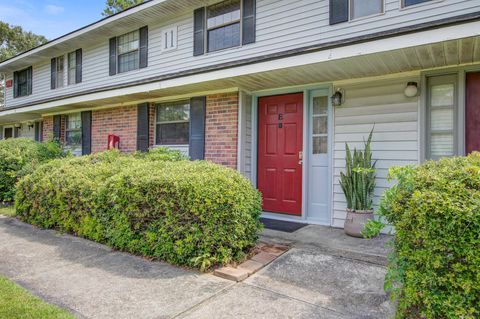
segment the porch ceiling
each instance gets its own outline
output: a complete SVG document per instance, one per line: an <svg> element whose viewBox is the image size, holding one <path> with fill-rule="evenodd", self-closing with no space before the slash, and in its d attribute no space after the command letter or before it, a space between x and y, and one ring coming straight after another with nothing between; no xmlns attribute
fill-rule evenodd
<svg viewBox="0 0 480 319"><path fill-rule="evenodd" d="M170 80L162 81L142 86L142 92L135 87L115 90L108 94L104 93L93 94L87 98L70 98L59 101L46 103L41 107L35 106L9 110L0 112L0 123L28 120L40 118L41 114L71 111L72 109L89 108L130 104L175 96L190 95L200 92L224 90L234 88L239 88L249 91L257 91L316 83L358 79L362 78L388 75L398 73L480 63L480 35L475 36L415 46L369 54L355 55L354 51L351 57L301 65L270 70L255 69L255 64L239 68L245 74L237 75L233 71L230 76L217 75L209 77L209 74L193 76L188 84L181 78ZM243 71L249 67L255 71ZM281 59L271 63L282 63Z"/></svg>

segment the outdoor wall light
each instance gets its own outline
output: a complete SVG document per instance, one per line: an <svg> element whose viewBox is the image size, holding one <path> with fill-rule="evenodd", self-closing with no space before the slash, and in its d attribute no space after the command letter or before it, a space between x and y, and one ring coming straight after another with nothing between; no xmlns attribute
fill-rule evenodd
<svg viewBox="0 0 480 319"><path fill-rule="evenodd" d="M405 96L411 98L417 96L418 90L418 86L417 82L408 82L404 92Z"/></svg>
<svg viewBox="0 0 480 319"><path fill-rule="evenodd" d="M332 105L335 106L340 106L343 102L343 95L342 89L338 88L337 88L335 93L331 96Z"/></svg>

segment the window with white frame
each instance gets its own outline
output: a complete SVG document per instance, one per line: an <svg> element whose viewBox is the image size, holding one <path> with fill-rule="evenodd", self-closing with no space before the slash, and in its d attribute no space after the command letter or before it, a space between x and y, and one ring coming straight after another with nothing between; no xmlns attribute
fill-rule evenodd
<svg viewBox="0 0 480 319"><path fill-rule="evenodd" d="M189 144L189 137L190 105L190 101L177 101L179 102L161 103L156 105L156 145L182 145Z"/></svg>
<svg viewBox="0 0 480 319"><path fill-rule="evenodd" d="M72 52L68 54L68 85L71 85L76 83L76 63L77 65L76 58L76 52Z"/></svg>
<svg viewBox="0 0 480 319"><path fill-rule="evenodd" d="M350 0L350 20L381 13L383 13L384 9L384 5L383 0Z"/></svg>
<svg viewBox="0 0 480 319"><path fill-rule="evenodd" d="M139 53L140 41L139 30L137 30L132 32L122 35L117 38L117 55L118 73L128 72L129 71L139 69L139 60L140 62Z"/></svg>
<svg viewBox="0 0 480 319"><path fill-rule="evenodd" d="M30 81L28 73L28 69L24 69L26 70L18 71L17 74L16 83L13 84L16 86L18 92L16 97L20 97L29 95L28 87L29 83L28 82Z"/></svg>
<svg viewBox="0 0 480 319"><path fill-rule="evenodd" d="M209 52L220 50L233 47L240 45L241 33L241 0L227 0L207 7L207 48Z"/></svg>
<svg viewBox="0 0 480 319"><path fill-rule="evenodd" d="M457 107L457 75L445 75L443 76L434 76L428 78L427 117L427 132L426 155L427 159L438 159L442 157L454 156L458 153L456 139L457 125L456 121Z"/></svg>
<svg viewBox="0 0 480 319"><path fill-rule="evenodd" d="M56 60L56 88L60 88L64 86L64 56L60 56L55 58Z"/></svg>
<svg viewBox="0 0 480 319"><path fill-rule="evenodd" d="M80 148L81 150L82 137L81 114L82 113L73 113L67 115L65 121L65 139L66 145L72 148L72 149L76 149Z"/></svg>

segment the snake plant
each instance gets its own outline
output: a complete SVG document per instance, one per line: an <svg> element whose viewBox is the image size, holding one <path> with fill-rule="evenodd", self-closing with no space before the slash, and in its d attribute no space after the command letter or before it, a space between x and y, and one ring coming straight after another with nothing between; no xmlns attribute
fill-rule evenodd
<svg viewBox="0 0 480 319"><path fill-rule="evenodd" d="M373 128L366 142L364 140L364 150L357 150L355 147L352 153L347 143L346 146L346 167L345 172L341 172L340 177L340 184L346 198L347 204L347 208L355 211L360 210L371 210L373 207L373 198L375 186L375 169L376 161L372 161L371 140L372 142Z"/></svg>

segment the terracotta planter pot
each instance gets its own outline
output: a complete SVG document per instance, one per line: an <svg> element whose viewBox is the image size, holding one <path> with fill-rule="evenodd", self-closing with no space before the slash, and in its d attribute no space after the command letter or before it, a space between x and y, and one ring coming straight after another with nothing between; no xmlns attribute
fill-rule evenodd
<svg viewBox="0 0 480 319"><path fill-rule="evenodd" d="M347 209L347 215L344 226L345 233L350 236L362 238L364 236L360 233L364 228L365 225L369 220L374 218L373 210L355 211Z"/></svg>

